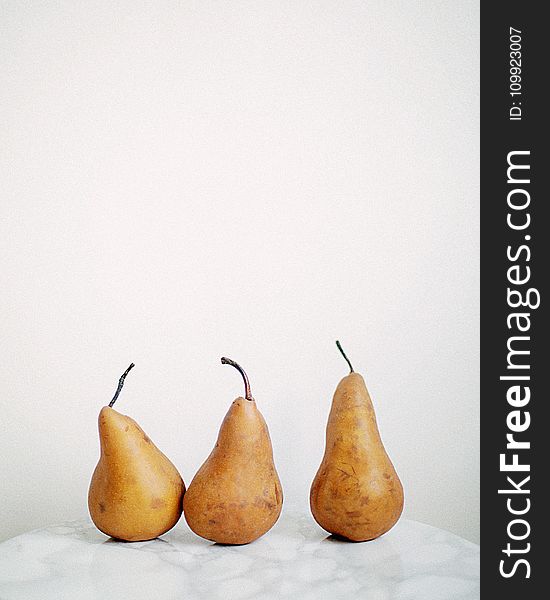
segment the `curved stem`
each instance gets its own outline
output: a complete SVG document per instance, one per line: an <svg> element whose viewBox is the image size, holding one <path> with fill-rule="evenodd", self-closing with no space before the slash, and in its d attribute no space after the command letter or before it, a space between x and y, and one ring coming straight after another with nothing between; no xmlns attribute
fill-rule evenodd
<svg viewBox="0 0 550 600"><path fill-rule="evenodd" d="M245 399L251 401L253 400L251 393L249 381L246 373L242 367L237 363L231 359L224 357L221 358L221 363L230 365L237 369L240 373L243 379L245 387Z"/></svg>
<svg viewBox="0 0 550 600"><path fill-rule="evenodd" d="M337 346L342 355L348 364L350 368L350 373L352 373L355 371L354 370L350 361L344 351L339 341L337 339L336 344Z"/></svg>
<svg viewBox="0 0 550 600"><path fill-rule="evenodd" d="M116 401L123 387L125 378L129 372L135 365L134 363L131 363L124 373L122 375L119 380L117 389L114 396L108 406L112 407Z"/></svg>

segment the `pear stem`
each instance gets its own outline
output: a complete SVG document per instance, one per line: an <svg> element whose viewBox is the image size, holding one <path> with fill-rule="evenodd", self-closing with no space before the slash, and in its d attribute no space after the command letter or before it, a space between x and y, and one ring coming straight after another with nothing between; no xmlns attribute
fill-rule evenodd
<svg viewBox="0 0 550 600"><path fill-rule="evenodd" d="M337 339L336 344L340 352L348 364L350 368L350 373L353 373L354 371L353 367L350 361L344 351L339 341Z"/></svg>
<svg viewBox="0 0 550 600"><path fill-rule="evenodd" d="M221 358L221 363L230 365L237 369L240 373L243 379L245 387L245 399L250 401L254 400L251 394L250 384L246 373L242 367L237 363L231 359L224 357Z"/></svg>
<svg viewBox="0 0 550 600"><path fill-rule="evenodd" d="M117 389L114 396L110 402L108 406L112 407L116 401L123 387L124 383L126 377L129 372L135 365L134 363L131 363L124 373L121 376L119 380Z"/></svg>

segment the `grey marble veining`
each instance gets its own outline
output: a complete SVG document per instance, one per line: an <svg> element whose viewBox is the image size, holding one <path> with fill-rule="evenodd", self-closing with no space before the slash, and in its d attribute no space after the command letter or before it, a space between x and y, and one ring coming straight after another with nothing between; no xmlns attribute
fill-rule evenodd
<svg viewBox="0 0 550 600"><path fill-rule="evenodd" d="M168 534L149 542L129 543L117 542L103 535L88 521L67 522L24 534L0 544L0 600L95 600L99 599L164 600L194 599L223 600L255 599L332 600L358 598L372 600L474 600L479 598L479 547L445 531L412 521L402 520L381 539L364 543L347 543L329 536L317 526L310 515L284 512L276 526L262 538L247 546L220 546L195 537L182 521Z"/></svg>

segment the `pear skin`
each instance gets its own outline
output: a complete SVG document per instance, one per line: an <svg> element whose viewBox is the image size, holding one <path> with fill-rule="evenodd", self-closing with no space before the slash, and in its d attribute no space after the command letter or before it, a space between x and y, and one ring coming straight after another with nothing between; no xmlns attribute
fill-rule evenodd
<svg viewBox="0 0 550 600"><path fill-rule="evenodd" d="M206 539L223 544L248 544L264 534L276 523L281 511L283 499L282 488L274 463L271 441L265 420L258 409L247 384L246 398L240 397L233 402L221 425L216 445L193 479L185 495L183 504L185 517L190 528L198 535ZM223 364L237 365L231 361Z"/></svg>
<svg viewBox="0 0 550 600"><path fill-rule="evenodd" d="M362 376L352 371L338 385L334 395L326 429L326 445L323 460L311 486L310 505L313 516L319 525L328 532L352 541L367 541L381 536L394 526L402 513L404 501L403 487L391 461L386 452L380 436L371 399Z"/></svg>
<svg viewBox="0 0 550 600"><path fill-rule="evenodd" d="M153 539L171 529L178 521L182 512L182 501L185 490L185 485L178 471L170 461L153 443L137 423L131 418L118 412L109 405L101 409L98 421L101 452L99 461L92 476L88 496L88 505L91 517L97 528L108 536L127 541L140 541Z"/></svg>

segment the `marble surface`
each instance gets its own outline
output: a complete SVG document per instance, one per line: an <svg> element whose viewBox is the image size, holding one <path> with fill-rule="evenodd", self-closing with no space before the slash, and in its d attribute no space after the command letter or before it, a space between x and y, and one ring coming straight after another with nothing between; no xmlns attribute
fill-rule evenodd
<svg viewBox="0 0 550 600"><path fill-rule="evenodd" d="M183 521L161 538L149 542L125 543L112 540L97 531L89 521L66 522L21 535L0 544L0 600L83 600L108 599L155 600L200 599L217 600L257 599L330 600L361 598L372 600L471 600L479 598L479 547L445 531L412 521L402 520L381 539L364 543L350 543L334 539L318 527L310 515L284 512L276 526L262 538L247 546L232 547L213 544L194 536Z"/></svg>

